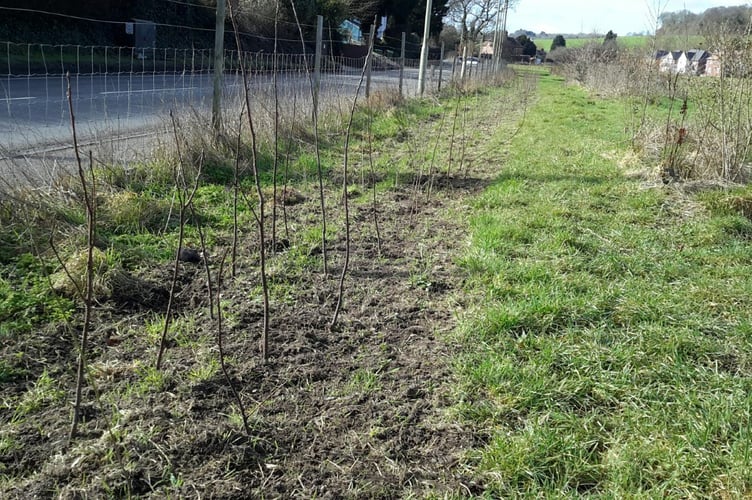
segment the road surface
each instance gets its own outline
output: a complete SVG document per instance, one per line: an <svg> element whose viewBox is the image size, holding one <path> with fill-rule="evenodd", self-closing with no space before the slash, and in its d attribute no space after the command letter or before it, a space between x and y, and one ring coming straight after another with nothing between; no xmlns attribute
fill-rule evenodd
<svg viewBox="0 0 752 500"><path fill-rule="evenodd" d="M115 75L71 75L70 81L75 120L80 143L86 145L101 145L107 143L110 150L126 162L153 147L153 141L160 137L164 139L170 111L178 113L197 112L206 116L211 108L213 77L210 73L135 73ZM53 162L57 164L72 160L71 129L66 76L0 77L0 174L39 168L39 164ZM352 99L358 87L360 70L348 69L335 74L321 74L321 97L322 107L341 98ZM310 104L310 85L308 75L297 73L292 74L278 73L278 89L281 105L290 107L294 99L300 109ZM249 84L254 100L267 108L273 100L273 79L270 73L250 75ZM237 105L242 92L242 76L235 74L225 74L224 105L229 113ZM397 90L399 85L399 70L373 71L371 83L372 91L387 89ZM417 69L405 68L403 88L406 95L415 95L417 91ZM435 73L428 81L428 85L437 85ZM451 66L444 73L443 80L448 81L451 70Z"/></svg>

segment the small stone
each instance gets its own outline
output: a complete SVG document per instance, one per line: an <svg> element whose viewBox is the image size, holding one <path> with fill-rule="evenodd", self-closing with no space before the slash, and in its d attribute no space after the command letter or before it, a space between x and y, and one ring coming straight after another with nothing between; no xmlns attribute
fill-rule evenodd
<svg viewBox="0 0 752 500"><path fill-rule="evenodd" d="M179 260L184 262L195 263L201 263L201 252L195 249L189 248L181 248L179 255Z"/></svg>

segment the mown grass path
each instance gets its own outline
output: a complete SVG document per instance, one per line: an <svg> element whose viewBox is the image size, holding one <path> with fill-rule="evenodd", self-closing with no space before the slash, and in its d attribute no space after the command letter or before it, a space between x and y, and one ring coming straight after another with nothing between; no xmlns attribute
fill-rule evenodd
<svg viewBox="0 0 752 500"><path fill-rule="evenodd" d="M617 159L627 153L622 134L623 104L590 97L585 91L551 76L540 79L537 99L518 135L514 137L496 183L472 203L470 247L460 260L469 277L468 291L476 296L476 307L466 310L459 332L468 350L458 363L461 379L459 413L486 434L486 445L472 460L488 493L497 498L521 495L574 496L587 493L609 497L738 497L752 494L750 415L752 380L752 254L749 247L752 225L748 219L728 211L708 210L701 200L724 198L724 192L691 197L675 187L650 186L620 170Z"/></svg>

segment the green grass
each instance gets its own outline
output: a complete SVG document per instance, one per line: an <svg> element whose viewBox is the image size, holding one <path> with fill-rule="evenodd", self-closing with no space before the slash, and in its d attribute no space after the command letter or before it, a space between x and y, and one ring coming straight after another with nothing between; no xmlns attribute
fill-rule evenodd
<svg viewBox="0 0 752 500"><path fill-rule="evenodd" d="M475 201L471 221L471 247L459 260L468 274L470 292L483 299L465 315L459 330L468 350L457 362L461 378L459 414L489 435L488 444L476 454L474 463L492 497L602 495L608 498L721 496L733 498L752 494L750 415L752 380L752 257L747 248L752 231L751 221L732 211L702 212L682 216L681 201L661 189L649 189L623 176L612 159L623 129L621 102L590 99L583 91L546 77L540 81L538 102L528 115L528 123L545 124L547 141L542 143L539 126L522 129L510 145L510 156L497 182Z"/></svg>
<svg viewBox="0 0 752 500"><path fill-rule="evenodd" d="M666 36L664 37L659 37L656 42L658 47L668 50L679 50L693 48L703 48L707 46L703 36ZM648 48L652 46L653 42L653 36L622 36L617 34L617 44L620 48L631 49ZM566 38L566 48L579 48L589 44L602 44L605 37L585 37L581 38ZM552 39L535 39L533 40L537 47L549 51L553 40Z"/></svg>

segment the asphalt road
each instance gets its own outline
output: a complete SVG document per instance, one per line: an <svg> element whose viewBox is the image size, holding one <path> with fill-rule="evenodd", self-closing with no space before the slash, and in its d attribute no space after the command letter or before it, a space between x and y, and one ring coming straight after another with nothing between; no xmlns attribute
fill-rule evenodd
<svg viewBox="0 0 752 500"><path fill-rule="evenodd" d="M70 76L75 120L81 137L116 136L128 136L144 130L169 116L169 111L191 109L207 111L211 105L213 83L211 74L139 74L115 76L101 75ZM70 141L71 131L66 78L62 76L48 77L9 77L0 79L0 157L6 158L31 154L35 151L60 147ZM325 102L331 98L355 95L361 72L353 70L346 73L321 75L321 101ZM281 101L291 100L293 95L310 96L310 86L307 76L282 74L277 77ZM273 89L271 74L252 75L249 83L255 98L268 98ZM398 88L399 71L373 72L372 89L393 87ZM243 88L240 75L228 74L225 78L225 93L228 103L237 98ZM407 94L414 94L417 87L417 71L408 68L405 72L404 87Z"/></svg>
<svg viewBox="0 0 752 500"><path fill-rule="evenodd" d="M158 73L107 75L70 75L70 85L79 144L104 160L124 164L149 158L154 148L170 140L169 116L171 110L183 117L197 113L205 117L210 115L214 79L210 73L169 73ZM75 165L71 136L71 123L67 93L68 82L65 76L0 77L0 182L37 184L54 182L61 171L68 171ZM320 109L342 105L343 99L352 99L358 88L361 70L352 67L335 74L322 73L320 92ZM291 73L278 73L277 86L281 105L289 108L296 102L298 116L305 116L305 108L312 106L309 78L305 73ZM273 99L273 76L267 72L250 76L249 85L254 103L268 111ZM225 74L223 106L225 114L234 112L242 95L242 76L235 74ZM396 91L399 86L399 70L373 71L371 82L372 92L387 89ZM403 91L407 96L416 96L418 71L412 67L404 70ZM427 79L427 89L435 88L438 83L438 68L432 68ZM444 63L443 82L451 79L451 64Z"/></svg>

